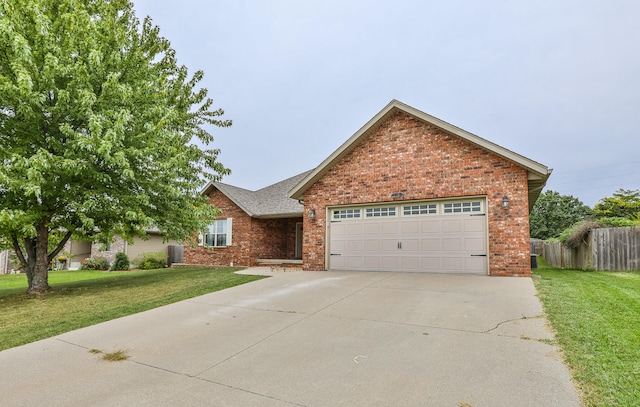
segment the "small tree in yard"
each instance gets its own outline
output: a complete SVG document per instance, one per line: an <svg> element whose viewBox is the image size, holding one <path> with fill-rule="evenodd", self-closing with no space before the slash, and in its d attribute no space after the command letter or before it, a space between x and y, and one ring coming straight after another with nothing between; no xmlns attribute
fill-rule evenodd
<svg viewBox="0 0 640 407"><path fill-rule="evenodd" d="M231 122L218 119L224 112L214 109L205 89L195 88L203 75L199 70L191 77L186 68L177 64L174 52L148 17L140 24L128 0L0 0L0 235L0 242L14 249L27 274L29 294L48 291L48 266L71 237L108 240L116 233L130 239L154 225L169 239L184 240L205 226L216 214L216 209L206 203L199 190L203 176L216 180L230 171L217 162L218 150L198 147L192 140L198 140L205 146L214 141L204 125L228 126ZM49 245L55 234L55 244Z"/></svg>

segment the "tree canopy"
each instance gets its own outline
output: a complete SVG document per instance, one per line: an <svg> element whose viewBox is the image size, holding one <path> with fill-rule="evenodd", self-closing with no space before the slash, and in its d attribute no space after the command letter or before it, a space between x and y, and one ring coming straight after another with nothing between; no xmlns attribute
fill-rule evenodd
<svg viewBox="0 0 640 407"><path fill-rule="evenodd" d="M199 70L191 76L185 66L178 65L174 51L148 16L140 23L129 0L0 0L0 183L0 239L11 245L27 272L30 293L39 293L48 290L47 267L69 238L108 239L117 233L128 239L152 227L160 230L168 238L182 240L203 227L217 213L199 193L203 178L217 180L230 171L216 160L219 150L208 148L213 139L206 126L230 126L230 121L222 120L223 110L214 108L206 89L197 87L204 74ZM54 247L47 247L51 235L61 235Z"/></svg>
<svg viewBox="0 0 640 407"><path fill-rule="evenodd" d="M548 190L539 196L530 214L530 234L532 238L547 239L557 237L566 229L589 216L593 213L590 208L584 204L578 199L570 195L562 195L556 191Z"/></svg>
<svg viewBox="0 0 640 407"><path fill-rule="evenodd" d="M631 190L619 189L614 193L612 197L606 197L601 199L594 207L594 215L598 218L623 218L633 220L640 220L640 190Z"/></svg>

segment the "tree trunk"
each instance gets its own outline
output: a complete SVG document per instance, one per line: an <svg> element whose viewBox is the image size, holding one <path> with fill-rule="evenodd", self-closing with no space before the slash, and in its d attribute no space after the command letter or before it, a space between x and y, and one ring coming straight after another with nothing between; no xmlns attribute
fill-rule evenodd
<svg viewBox="0 0 640 407"><path fill-rule="evenodd" d="M49 232L46 225L41 224L36 227L37 234L36 238L31 240L26 246L31 245L33 249L29 256L26 269L29 285L27 294L43 294L51 288L48 283L48 270L49 266L48 245L48 236Z"/></svg>

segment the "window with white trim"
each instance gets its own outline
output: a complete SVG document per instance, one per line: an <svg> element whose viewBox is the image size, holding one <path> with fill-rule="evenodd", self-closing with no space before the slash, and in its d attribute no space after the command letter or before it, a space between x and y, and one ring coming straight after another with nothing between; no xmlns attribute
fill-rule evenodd
<svg viewBox="0 0 640 407"><path fill-rule="evenodd" d="M481 201L469 201L465 202L461 202L445 203L443 205L445 215L446 214L469 213L482 212L482 208Z"/></svg>
<svg viewBox="0 0 640 407"><path fill-rule="evenodd" d="M201 241L203 245L213 247L223 247L230 246L232 241L231 239L232 233L232 218L223 219L215 220L209 227L206 233L202 237Z"/></svg>
<svg viewBox="0 0 640 407"><path fill-rule="evenodd" d="M337 209L333 210L333 219L347 219L360 218L361 216L361 210L359 209Z"/></svg>
<svg viewBox="0 0 640 407"><path fill-rule="evenodd" d="M365 217L369 218L374 217L392 217L396 216L396 207L395 206L391 207L380 207L366 208L365 213Z"/></svg>
<svg viewBox="0 0 640 407"><path fill-rule="evenodd" d="M427 204L409 205L403 206L403 216L420 215L428 215L437 214L437 204Z"/></svg>

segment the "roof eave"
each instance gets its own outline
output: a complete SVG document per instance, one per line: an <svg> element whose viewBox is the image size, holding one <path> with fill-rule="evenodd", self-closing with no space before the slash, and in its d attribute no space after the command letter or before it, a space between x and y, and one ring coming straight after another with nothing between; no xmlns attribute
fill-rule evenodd
<svg viewBox="0 0 640 407"><path fill-rule="evenodd" d="M535 203L546 185L546 183L551 174L553 170L548 168L546 174L537 174L530 171L528 174L528 206L529 212L531 212Z"/></svg>
<svg viewBox="0 0 640 407"><path fill-rule="evenodd" d="M217 187L214 182L209 182L203 189L201 193L203 195L209 195L214 188L219 191L229 199L236 205L251 217L255 217L255 214L239 201L231 195L227 193L222 189Z"/></svg>
<svg viewBox="0 0 640 407"><path fill-rule="evenodd" d="M358 144L357 142L362 135L376 128L393 110L395 100L392 100L389 104L371 119L329 156L296 185L293 189L289 191L289 197L295 199L302 199L305 191L323 175L332 165L349 152Z"/></svg>
<svg viewBox="0 0 640 407"><path fill-rule="evenodd" d="M303 212L293 212L289 213L282 213L270 214L256 215L252 216L253 218L260 219L272 219L293 218L298 218L303 217Z"/></svg>

